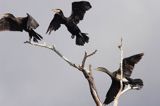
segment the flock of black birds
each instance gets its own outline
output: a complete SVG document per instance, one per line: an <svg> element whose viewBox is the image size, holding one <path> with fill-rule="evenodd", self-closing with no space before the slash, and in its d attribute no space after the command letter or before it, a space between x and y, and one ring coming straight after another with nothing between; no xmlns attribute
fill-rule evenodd
<svg viewBox="0 0 160 106"><path fill-rule="evenodd" d="M81 31L77 25L79 22L79 21L83 20L85 13L91 8L92 8L91 4L87 1L78 1L72 3L72 12L70 16L69 17L65 17L61 9L55 9L53 10L55 13L53 18L49 25L49 26L46 33L51 34L52 31L55 31L59 29L61 25L62 24L63 24L67 27L68 31L72 34L71 38L74 39L72 38L76 37L75 43L77 44L75 45L83 46L84 44L89 42L89 38L86 33L81 32ZM24 31L28 32L29 36L29 41L30 43L33 39L34 42L37 42L43 39L43 38L41 35L34 31L39 25L37 21L30 15L29 16L28 12L26 17L15 17L13 14L9 13L4 13L0 19L0 31ZM138 63L144 54L142 53L141 53L123 59L123 90L124 90L126 86L130 86L132 90L133 89L139 90L140 89L143 87L143 81L140 79L134 79L130 78L133 69L135 64ZM117 71L113 72L108 71L106 68L102 67L98 67L97 70L98 71L104 72L108 74L111 78L112 79L112 83L107 93L106 98L104 102L104 104L108 104L112 102L115 98L119 91L120 87L120 67Z"/></svg>

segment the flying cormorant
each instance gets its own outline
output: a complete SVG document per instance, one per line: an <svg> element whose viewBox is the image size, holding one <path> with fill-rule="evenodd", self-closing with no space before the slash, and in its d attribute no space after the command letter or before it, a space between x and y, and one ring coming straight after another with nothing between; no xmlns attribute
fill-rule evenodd
<svg viewBox="0 0 160 106"><path fill-rule="evenodd" d="M142 88L143 86L143 81L140 79L134 79L130 78L133 69L135 64L137 64L141 59L144 54L142 53L138 54L137 54L123 59L123 81L122 79L123 83L123 88L122 90L124 90L124 88L128 85L132 88L130 89L134 89L138 90ZM104 72L106 73L111 77L112 81L112 83L106 95L106 100L105 98L104 104L106 105L112 102L112 100L113 102L120 89L120 67L117 71L111 72L105 68L103 67L99 67L95 70Z"/></svg>
<svg viewBox="0 0 160 106"><path fill-rule="evenodd" d="M35 19L30 15L29 16L28 12L26 17L15 17L13 14L9 13L5 13L5 15L4 13L0 19L0 31L6 31L4 30L11 31L20 31L22 32L23 30L29 33L29 40L30 42L33 36L33 41L35 42L39 42L37 41L43 39L42 36L35 32L33 29L36 29L39 25Z"/></svg>
<svg viewBox="0 0 160 106"><path fill-rule="evenodd" d="M54 30L55 31L59 29L61 25L62 24L63 24L67 27L68 31L72 34L72 37L73 39L75 35L76 37L76 44L79 45L83 46L86 42L87 44L89 40L89 36L88 38L87 33L82 33L78 26L77 25L81 19L82 21L84 17L84 15L86 12L87 11L92 7L90 3L87 1L79 1L77 2L73 2L72 5L72 15L71 13L70 17L65 17L61 9L54 9L55 14L52 20L53 21L51 21L46 33L50 33L49 34Z"/></svg>

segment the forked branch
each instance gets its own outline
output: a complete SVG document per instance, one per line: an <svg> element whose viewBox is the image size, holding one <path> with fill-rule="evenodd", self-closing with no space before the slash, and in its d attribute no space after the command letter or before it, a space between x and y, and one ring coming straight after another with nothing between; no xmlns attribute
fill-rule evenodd
<svg viewBox="0 0 160 106"><path fill-rule="evenodd" d="M81 67L82 69L83 74L87 80L90 88L90 92L96 104L96 106L103 106L103 105L99 97L96 87L92 73L91 65L89 65L89 70L88 71L84 69L85 63L87 58L93 55L98 51L96 50L90 54L87 54L87 52L85 52L84 58L83 58Z"/></svg>

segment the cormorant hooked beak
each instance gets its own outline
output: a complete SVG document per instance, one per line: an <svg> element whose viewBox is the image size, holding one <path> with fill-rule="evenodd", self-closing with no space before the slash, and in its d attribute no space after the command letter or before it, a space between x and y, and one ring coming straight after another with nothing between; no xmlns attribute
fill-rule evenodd
<svg viewBox="0 0 160 106"><path fill-rule="evenodd" d="M53 11L55 13L59 13L61 11L58 9L54 9L50 10Z"/></svg>

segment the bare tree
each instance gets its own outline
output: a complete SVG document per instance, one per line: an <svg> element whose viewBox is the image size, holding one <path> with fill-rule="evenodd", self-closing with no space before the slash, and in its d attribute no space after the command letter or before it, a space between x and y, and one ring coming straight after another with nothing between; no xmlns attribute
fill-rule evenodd
<svg viewBox="0 0 160 106"><path fill-rule="evenodd" d="M87 59L88 58L95 54L97 51L98 50L96 50L89 54L86 52L85 52L81 65L76 65L76 64L72 62L63 55L56 49L54 45L49 45L45 43L39 44L41 43L30 42L26 41L25 43L32 44L30 45L42 47L49 49L53 51L59 56L66 62L71 66L77 69L82 72L84 76L87 80L89 85L90 92L94 101L96 105L97 106L103 106L103 104L100 99L98 94L94 80L92 73L91 65L89 65L89 70L85 69L85 63Z"/></svg>
<svg viewBox="0 0 160 106"><path fill-rule="evenodd" d="M66 62L71 66L82 72L84 76L88 82L91 95L96 105L97 106L104 106L104 105L101 101L98 94L95 83L92 73L92 69L90 64L89 67L88 65L89 69L85 69L85 65L87 58L88 58L94 55L97 51L98 50L96 50L89 54L86 51L82 60L82 61L81 65L76 65L76 64L72 62L58 51L55 47L54 45L50 45L44 42L45 43L38 43L26 41L25 43L35 46L46 48L52 50L54 52ZM122 68L123 56L123 50L122 45L123 47L122 40L121 38L121 42L120 46L118 46L121 52L121 82L120 80L121 87L116 97L115 96L114 104L112 105L117 106L118 106L118 101L120 96L127 91L131 89L129 86L127 87L122 91L123 84L122 81L123 76L122 72L123 72Z"/></svg>

